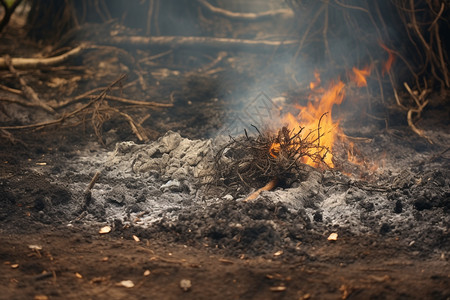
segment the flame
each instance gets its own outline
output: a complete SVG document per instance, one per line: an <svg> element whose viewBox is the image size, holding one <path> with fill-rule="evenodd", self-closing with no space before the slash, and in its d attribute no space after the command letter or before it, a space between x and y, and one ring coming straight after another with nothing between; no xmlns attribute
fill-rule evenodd
<svg viewBox="0 0 450 300"><path fill-rule="evenodd" d="M339 80L336 82L332 82L328 88L321 93L313 95L311 101L305 106L296 105L296 109L300 112L295 116L289 113L284 116L283 121L292 132L292 134L298 133L299 128L304 128L303 133L308 136L309 141L318 141L318 147L312 150L324 158L324 162L330 167L334 167L331 151L337 134L339 133L338 122L333 122L331 114L333 105L342 103L345 95L345 84ZM305 156L301 159L303 163L316 167L318 166L318 162L312 160L310 157ZM277 157L274 150L279 150L279 146L275 143L270 146L270 153L273 157ZM319 76L315 74L317 83Z"/></svg>
<svg viewBox="0 0 450 300"><path fill-rule="evenodd" d="M279 153L281 148L281 144L276 142L273 142L269 150L269 154L273 157L275 158L277 157Z"/></svg>
<svg viewBox="0 0 450 300"><path fill-rule="evenodd" d="M320 86L321 83L320 74L316 69L314 72L315 81L310 82L310 88L311 90L315 90L318 86Z"/></svg>
<svg viewBox="0 0 450 300"><path fill-rule="evenodd" d="M355 82L358 87L362 87L367 86L367 78L370 74L371 72L371 68L368 66L363 69L359 69L355 67L352 68L352 72L354 73L350 73L350 76L349 76L352 81Z"/></svg>
<svg viewBox="0 0 450 300"><path fill-rule="evenodd" d="M388 57L387 61L383 64L382 69L382 74L383 76L390 71L391 68L395 60L395 56L394 51L390 49L380 41L379 44L385 51L387 51L389 56Z"/></svg>

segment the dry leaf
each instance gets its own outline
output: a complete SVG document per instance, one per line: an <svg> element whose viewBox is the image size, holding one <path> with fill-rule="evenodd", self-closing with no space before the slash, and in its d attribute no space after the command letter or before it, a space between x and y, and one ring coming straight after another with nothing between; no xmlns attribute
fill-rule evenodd
<svg viewBox="0 0 450 300"><path fill-rule="evenodd" d="M331 233L327 239L327 240L332 241L336 241L338 237L338 234L336 233Z"/></svg>
<svg viewBox="0 0 450 300"><path fill-rule="evenodd" d="M180 282L180 288L184 290L186 292L190 289L192 285L190 280L186 279L182 279Z"/></svg>
<svg viewBox="0 0 450 300"><path fill-rule="evenodd" d="M110 232L111 231L111 227L109 226L105 226L103 227L99 230L100 235L101 234L106 234Z"/></svg>
<svg viewBox="0 0 450 300"><path fill-rule="evenodd" d="M45 295L35 295L34 300L48 300L49 298Z"/></svg>
<svg viewBox="0 0 450 300"><path fill-rule="evenodd" d="M234 262L230 260L222 258L221 259L220 257L219 262L226 264L233 264Z"/></svg>
<svg viewBox="0 0 450 300"><path fill-rule="evenodd" d="M76 272L75 275L77 278L82 279L83 277L80 273Z"/></svg>
<svg viewBox="0 0 450 300"><path fill-rule="evenodd" d="M120 282L120 285L125 287L128 288L133 288L135 286L133 282L130 280L124 280Z"/></svg>
<svg viewBox="0 0 450 300"><path fill-rule="evenodd" d="M284 251L280 250L276 252L275 251L274 256L279 256L283 254L283 252Z"/></svg>
<svg viewBox="0 0 450 300"><path fill-rule="evenodd" d="M133 239L137 242L139 242L140 241L139 237L138 237L135 235L133 235Z"/></svg>
<svg viewBox="0 0 450 300"><path fill-rule="evenodd" d="M286 287L284 286L277 286L275 287L270 287L270 291L274 292L278 292L285 291L286 289Z"/></svg>

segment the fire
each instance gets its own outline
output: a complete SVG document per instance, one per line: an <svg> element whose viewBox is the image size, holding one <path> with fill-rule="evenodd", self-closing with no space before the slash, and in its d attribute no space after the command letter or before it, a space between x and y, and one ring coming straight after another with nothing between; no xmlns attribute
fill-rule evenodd
<svg viewBox="0 0 450 300"><path fill-rule="evenodd" d="M311 82L310 83L310 89L313 90L315 90L321 83L320 74L317 70L315 71L314 72L315 81Z"/></svg>
<svg viewBox="0 0 450 300"><path fill-rule="evenodd" d="M354 82L355 82L358 87L362 87L367 86L367 78L370 74L371 72L371 68L368 66L363 69L361 69L361 70L355 67L352 68L352 73L350 73L350 79Z"/></svg>
<svg viewBox="0 0 450 300"><path fill-rule="evenodd" d="M279 143L274 142L273 144L272 142L270 149L269 148L269 153L272 157L276 158L277 157L279 153L281 148L281 144Z"/></svg>
<svg viewBox="0 0 450 300"><path fill-rule="evenodd" d="M332 159L332 155L331 151L337 134L339 133L338 122L333 122L331 114L333 106L341 104L345 95L345 84L339 80L336 82L332 82L328 88L317 94L312 95L311 101L305 106L296 105L296 109L300 111L295 117L292 113L285 114L283 121L294 135L299 132L300 128L304 128L302 132L306 135L310 141L317 141L318 146L313 151L323 157L326 164L330 167L334 167ZM302 159L303 163L316 167L318 166L318 162L305 155ZM275 158L280 146L273 143L270 149L270 154ZM310 87L318 88L317 86L311 83ZM320 78L317 74L316 81Z"/></svg>
<svg viewBox="0 0 450 300"><path fill-rule="evenodd" d="M390 49L385 45L381 42L379 42L379 45L386 51L387 51L389 56L388 57L387 61L383 64L382 69L382 74L383 76L390 71L391 68L395 59L395 55L393 50Z"/></svg>

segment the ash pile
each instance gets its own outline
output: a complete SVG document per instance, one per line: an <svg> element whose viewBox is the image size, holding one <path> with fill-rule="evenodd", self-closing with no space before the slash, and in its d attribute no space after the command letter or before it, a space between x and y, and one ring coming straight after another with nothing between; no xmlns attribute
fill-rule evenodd
<svg viewBox="0 0 450 300"><path fill-rule="evenodd" d="M247 199L251 194L266 184L270 177L245 184L233 182L225 185L223 165L218 164L218 156L233 150L226 138L192 140L181 137L178 133L169 132L156 141L146 144L127 142L118 143L114 151L96 150L87 150L78 156L61 162L64 166L58 174L48 174L54 183L65 185L72 195L72 202L44 209L46 218L52 218L56 214L70 226L84 225L97 226L109 225L117 235L132 239L133 235L150 239L160 235L183 244L201 245L221 249L231 255L271 255L281 248L284 252L305 253L309 241L326 238L332 233L337 233L339 238L351 235L381 236L388 239L396 239L406 247L414 247L426 254L441 254L449 248L448 230L450 221L449 188L450 169L448 159L438 146L431 146L421 152L415 150L416 141L414 137L405 143L380 132L364 150L374 156L381 155L381 149L394 157L369 180L356 179L337 171L303 166L296 176L291 173L273 186L270 191L260 190L254 199ZM101 173L86 199L86 186L96 172ZM435 133L443 138L443 133Z"/></svg>

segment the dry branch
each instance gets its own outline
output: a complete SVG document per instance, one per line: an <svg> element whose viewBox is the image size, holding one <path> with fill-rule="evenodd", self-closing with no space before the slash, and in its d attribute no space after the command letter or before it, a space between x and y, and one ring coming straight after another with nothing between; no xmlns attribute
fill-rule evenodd
<svg viewBox="0 0 450 300"><path fill-rule="evenodd" d="M294 12L290 9L280 9L268 11L257 13L241 13L229 11L212 5L205 0L198 0L198 3L202 5L206 9L210 12L217 15L227 18L235 20L250 21L263 21L269 19L277 18L288 19L292 19L294 16Z"/></svg>
<svg viewBox="0 0 450 300"><path fill-rule="evenodd" d="M106 94L111 88L117 84L127 76L123 75L116 80L106 88L103 91L99 96L93 99L86 104L79 108L67 114L63 114L60 118L54 120L43 122L25 125L13 126L1 126L0 129L7 130L15 130L26 129L46 127L63 123L64 121L77 115L86 110L92 106L97 102L103 99Z"/></svg>
<svg viewBox="0 0 450 300"><path fill-rule="evenodd" d="M62 63L72 57L76 56L84 50L90 47L85 45L81 45L65 53L58 56L46 58L11 58L11 63L14 68L26 69L30 69L51 66ZM0 57L0 69L8 68L8 65L6 59Z"/></svg>
<svg viewBox="0 0 450 300"><path fill-rule="evenodd" d="M178 48L182 47L191 48L210 48L224 50L238 50L261 51L274 50L280 47L291 47L299 43L297 40L277 41L240 39L211 37L179 36L156 36L152 37L136 36L114 36L104 41L106 44L118 46L123 46L150 47Z"/></svg>
<svg viewBox="0 0 450 300"><path fill-rule="evenodd" d="M11 61L11 59L7 54L4 58L5 63L9 69L12 74L16 77L20 84L21 88L22 91L25 97L37 106L38 106L50 113L55 113L54 109L49 106L49 105L42 101L40 99L36 92L28 85L25 79L21 77L14 67Z"/></svg>

